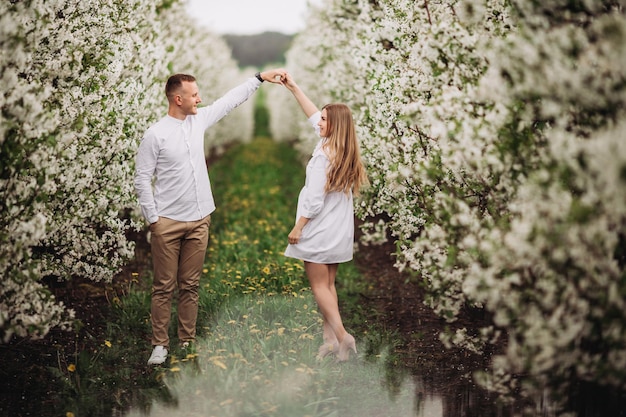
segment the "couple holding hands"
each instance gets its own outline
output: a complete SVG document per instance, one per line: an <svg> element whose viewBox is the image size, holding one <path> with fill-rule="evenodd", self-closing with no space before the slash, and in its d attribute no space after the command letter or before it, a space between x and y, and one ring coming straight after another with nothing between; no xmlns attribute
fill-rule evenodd
<svg viewBox="0 0 626 417"><path fill-rule="evenodd" d="M353 256L354 228L353 196L367 181L350 109L345 104L327 104L320 110L299 87L289 73L282 68L257 73L210 105L198 108L202 100L194 76L176 73L167 80L165 91L168 101L168 113L145 132L136 154L135 188L143 215L150 224L152 257L154 273L151 297L152 353L147 364L156 365L166 362L169 345L168 332L173 295L178 289L178 338L183 348L195 341L199 283L209 238L210 215L215 208L204 152L204 132L251 96L266 81L284 85L291 92L320 138L306 167L306 180L298 198L295 223L289 235L285 256L302 260L315 299L323 319L323 342L318 351L319 359L334 354L338 361L349 360L350 351L356 353L355 338L345 330L339 310L335 281L339 264L351 260Z"/></svg>

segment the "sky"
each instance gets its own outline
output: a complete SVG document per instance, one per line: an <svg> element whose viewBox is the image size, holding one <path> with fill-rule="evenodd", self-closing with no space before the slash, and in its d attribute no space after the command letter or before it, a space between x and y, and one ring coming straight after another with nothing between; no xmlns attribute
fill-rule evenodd
<svg viewBox="0 0 626 417"><path fill-rule="evenodd" d="M320 5L323 0L187 0L188 4L187 8L190 14L202 25L219 34L229 34L248 35L262 33L266 31L273 31L288 34L293 34L304 28L305 18L308 8L308 4Z"/></svg>

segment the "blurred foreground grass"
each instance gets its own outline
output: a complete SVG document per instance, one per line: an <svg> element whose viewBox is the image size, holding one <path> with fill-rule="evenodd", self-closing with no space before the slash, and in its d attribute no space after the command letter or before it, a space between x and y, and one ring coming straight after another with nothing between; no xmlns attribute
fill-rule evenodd
<svg viewBox="0 0 626 417"><path fill-rule="evenodd" d="M218 208L212 219L210 246L201 286L199 324L199 337L193 353L174 351L166 365L157 371L173 400L154 400L151 406L133 410L129 416L148 414L154 416L292 416L371 415L411 415L413 388L395 385L393 397L383 386L385 378L381 360L374 357L337 365L332 358L320 362L314 359L321 341L322 321L311 293L300 261L284 257L287 235L293 223L297 196L304 180L304 170L290 146L259 137L254 142L231 149L210 170ZM351 285L338 285L340 291L358 286L359 274L352 262L340 267L337 281ZM351 325L348 311L345 324Z"/></svg>
<svg viewBox="0 0 626 417"><path fill-rule="evenodd" d="M104 335L96 335L95 350L77 348L73 354L60 355L56 366L50 368L53 377L48 390L61 400L40 415L91 416L149 415L188 416L289 416L374 415L408 415L413 389L395 381L391 390L384 388L388 377L381 358L367 353L365 333L357 344L362 353L350 363L336 364L332 358L319 362L314 357L321 342L322 324L300 261L284 257L286 237L294 222L297 195L304 181L304 169L295 152L288 144L278 144L266 138L258 138L252 142L233 147L209 168L217 207L212 217L210 242L201 280L197 343L191 352L177 347L175 307L172 315L170 356L164 366L152 367L145 365L151 349L149 316L151 267L135 272L126 289L110 300L111 316ZM337 285L346 326L356 325L358 306L355 294L360 291L361 278L351 261L340 266Z"/></svg>

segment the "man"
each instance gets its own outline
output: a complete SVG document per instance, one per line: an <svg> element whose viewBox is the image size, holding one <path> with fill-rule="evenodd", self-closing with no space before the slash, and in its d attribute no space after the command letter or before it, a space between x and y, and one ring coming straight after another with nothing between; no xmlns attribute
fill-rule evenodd
<svg viewBox="0 0 626 417"><path fill-rule="evenodd" d="M184 348L195 340L198 305L198 287L209 237L210 215L215 209L204 153L204 135L205 131L250 97L264 81L279 83L286 73L282 68L255 74L242 84L232 89L209 106L197 108L201 100L195 78L185 74L174 74L167 80L165 91L169 105L167 114L147 130L140 144L136 157L135 187L142 213L150 224L152 257L154 271L151 304L152 343L153 349L147 364L156 365L164 363L167 357L169 345L168 332L173 294L178 287L178 339Z"/></svg>

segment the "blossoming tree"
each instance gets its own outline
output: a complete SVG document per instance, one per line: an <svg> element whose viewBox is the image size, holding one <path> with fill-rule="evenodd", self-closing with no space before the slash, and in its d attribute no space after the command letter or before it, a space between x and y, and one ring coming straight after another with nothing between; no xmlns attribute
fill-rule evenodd
<svg viewBox="0 0 626 417"><path fill-rule="evenodd" d="M162 89L167 75L182 62L186 71L200 73L203 84L224 86L225 72L238 76L238 69L226 51L225 43L215 35L198 30L179 31L173 23L183 7L176 1L155 2L144 0L83 2L79 1L16 0L0 2L0 63L2 78L0 129L0 272L3 278L0 287L0 337L5 343L14 336L42 337L52 326L71 326L72 312L56 301L43 282L83 277L96 281L108 281L133 254L134 243L127 240L125 233L130 227L140 227L133 188L134 154L143 131L167 110ZM225 133L219 137L222 142L250 137L249 127L238 135ZM252 126L250 112L239 112L241 126ZM202 51L193 50L197 44L203 47Z"/></svg>
<svg viewBox="0 0 626 417"><path fill-rule="evenodd" d="M493 326L472 332L470 328L444 338L475 350L506 336L506 352L494 359L491 372L480 377L485 385L502 393L518 387L517 374L527 375L524 387L530 395L547 387L565 390L571 381L587 381L624 388L626 384L625 318L626 278L624 273L626 202L626 156L623 138L626 91L626 18L620 1L563 2L471 1L330 0L310 16L306 30L298 36L288 56L287 67L306 91L323 103L334 100L346 102L353 109L372 186L360 201L360 215L367 220L368 242L393 237L398 247L397 268L413 270L415 278L427 283L429 305L448 320L455 320L469 306L486 310L493 316ZM273 104L281 120L302 116L282 109L288 97L277 97ZM290 136L310 144L310 134L288 120L280 124L297 128ZM275 128L277 137L290 138L289 133Z"/></svg>
<svg viewBox="0 0 626 417"><path fill-rule="evenodd" d="M170 59L168 67L170 73L182 72L192 74L196 78L202 100L201 106L211 103L223 95L229 89L241 83L247 78L253 76L255 70L240 71L235 61L232 57L230 48L221 37L198 24L194 25L182 25L178 23L191 19L183 3L175 3L162 18L164 19L162 41L175 55ZM246 142L252 140L254 125L254 99L249 99L217 124L211 127L205 134L205 153L220 152L225 145L234 142ZM163 98L161 102L166 103Z"/></svg>

